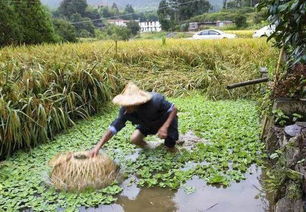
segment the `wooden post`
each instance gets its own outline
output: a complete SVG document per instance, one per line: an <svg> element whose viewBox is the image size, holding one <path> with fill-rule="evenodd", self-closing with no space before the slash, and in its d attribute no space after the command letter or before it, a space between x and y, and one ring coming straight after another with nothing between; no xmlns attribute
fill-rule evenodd
<svg viewBox="0 0 306 212"><path fill-rule="evenodd" d="M275 84L279 79L279 78L280 72L279 74L280 70L280 66L282 61L282 59L284 52L284 47L282 47L280 51L279 57L278 60L277 67L275 73Z"/></svg>
<svg viewBox="0 0 306 212"><path fill-rule="evenodd" d="M118 51L118 42L119 41L115 40L115 53L117 57Z"/></svg>
<svg viewBox="0 0 306 212"><path fill-rule="evenodd" d="M273 95L275 90L275 85L276 83L279 79L280 71L280 67L282 60L282 59L284 52L284 47L282 47L279 55L277 66L275 71L274 86L272 90ZM261 140L263 140L266 126L267 124L268 118L266 114L264 118L264 123L261 134Z"/></svg>
<svg viewBox="0 0 306 212"><path fill-rule="evenodd" d="M260 140L263 141L265 132L265 129L267 125L267 121L268 119L266 114L264 117L264 123L262 128Z"/></svg>
<svg viewBox="0 0 306 212"><path fill-rule="evenodd" d="M269 80L269 78L267 77L263 77L265 78L261 78L247 81L233 84L227 86L227 89L231 89L244 86L248 85L259 84L257 83L268 82Z"/></svg>

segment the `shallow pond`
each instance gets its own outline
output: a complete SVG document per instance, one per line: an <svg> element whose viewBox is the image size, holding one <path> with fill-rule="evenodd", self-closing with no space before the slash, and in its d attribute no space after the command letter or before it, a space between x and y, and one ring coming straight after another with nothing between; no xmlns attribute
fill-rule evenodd
<svg viewBox="0 0 306 212"><path fill-rule="evenodd" d="M262 169L254 165L253 164L249 169L250 174L246 174L246 180L236 183L232 183L231 186L225 188L207 185L203 180L196 177L194 177L186 182L182 187L175 191L169 189L155 188L148 188L140 189L134 184L130 186L127 186L127 181L123 182L123 190L115 204L107 205L102 205L96 208L88 208L82 207L79 211L88 212L94 211L117 212L123 211L128 212L142 211L147 212L158 212L177 211L186 212L190 211L233 212L255 212L268 211L269 207L269 203L265 196L265 194L262 190L261 182L262 176ZM195 190L189 193L185 188L195 188Z"/></svg>
<svg viewBox="0 0 306 212"><path fill-rule="evenodd" d="M234 101L210 101L198 95L191 97L171 99L179 107L179 125L181 134L185 134L191 131L203 139L203 143L197 143L195 148L191 151L185 149L175 154L166 152L162 145L151 150L138 150L129 141L130 135L135 127L128 125L102 149L119 163L126 178L122 183L118 182L103 189L80 192L59 192L45 182L47 173L51 168L46 164L52 157L60 152L77 151L91 149L101 137L103 132L117 115L117 108L111 108L108 113L96 116L86 121L82 121L76 126L57 136L55 140L37 147L30 152L20 151L5 161L0 167L0 211L32 210L37 211L55 211L61 208L66 211L208 211L264 211L268 208L268 204L260 190L261 169L255 167L260 167L264 155L262 151L264 146L259 140L260 127L258 113L254 102L242 100ZM211 185L223 185L228 187L216 187Z"/></svg>

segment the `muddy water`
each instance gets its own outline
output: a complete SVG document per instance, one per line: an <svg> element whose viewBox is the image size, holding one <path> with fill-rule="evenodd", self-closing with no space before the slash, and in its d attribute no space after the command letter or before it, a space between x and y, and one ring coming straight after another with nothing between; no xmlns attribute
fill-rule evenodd
<svg viewBox="0 0 306 212"><path fill-rule="evenodd" d="M168 212L172 211L191 212L202 212L206 211L213 212L255 212L268 211L269 205L262 190L261 182L262 174L262 170L254 165L248 170L253 174L246 174L246 180L236 183L232 183L232 185L226 188L210 186L208 185L202 180L196 177L190 180L184 185L176 191L158 188L149 188L141 189L134 185L128 186L127 184L128 180L123 182L122 186L124 189L120 195L117 202L111 205L102 205L97 208L81 208L81 211L90 212L88 211L118 212L122 211L131 212ZM196 190L192 193L186 192L186 187L194 187Z"/></svg>

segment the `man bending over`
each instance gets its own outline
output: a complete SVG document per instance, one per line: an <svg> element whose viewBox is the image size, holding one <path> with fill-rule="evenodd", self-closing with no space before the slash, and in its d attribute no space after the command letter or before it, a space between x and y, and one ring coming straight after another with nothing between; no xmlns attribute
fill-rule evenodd
<svg viewBox="0 0 306 212"><path fill-rule="evenodd" d="M158 138L164 139L164 144L169 151L173 152L175 149L175 145L179 135L178 130L178 120L176 107L165 99L161 94L151 92L151 93L140 90L134 83L129 82L122 93L118 95L113 99L113 103L117 104L121 106L118 117L113 121L104 135L101 139L89 153L93 157L97 155L101 147L125 126L126 122L129 121L134 125L136 125L136 129L131 136L131 142L140 147L146 147L147 143L143 139L148 135L153 135L157 134Z"/></svg>

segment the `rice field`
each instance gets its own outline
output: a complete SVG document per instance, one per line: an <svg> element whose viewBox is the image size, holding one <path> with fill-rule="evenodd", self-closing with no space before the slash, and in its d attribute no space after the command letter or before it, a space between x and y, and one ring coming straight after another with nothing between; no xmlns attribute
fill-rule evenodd
<svg viewBox="0 0 306 212"><path fill-rule="evenodd" d="M121 90L127 81L133 80L143 89L160 92L168 96L180 96L195 90L214 100L221 99L253 98L259 95L260 86L252 86L229 91L225 88L228 84L255 78L260 76L258 70L260 66L266 66L271 71L275 67L277 51L262 39L244 39L209 41L191 41L179 40L167 40L165 44L158 40L146 40L123 42L119 42L117 51L113 41L84 43L13 47L7 47L0 50L0 158L5 157L17 149L23 148L28 149L54 138L55 135L73 125L75 120L87 118L103 109L103 105L113 96Z"/></svg>
<svg viewBox="0 0 306 212"><path fill-rule="evenodd" d="M226 33L236 34L238 38L252 38L252 36L255 31L256 30L225 30Z"/></svg>
<svg viewBox="0 0 306 212"><path fill-rule="evenodd" d="M161 146L149 151L139 151L129 141L130 132L134 129L130 124L112 140L102 150L119 163L124 177L129 180L131 185L177 189L194 176L198 177L208 184L227 186L245 179L245 175L251 164L261 165L263 144L259 143L259 117L255 103L251 100L260 96L261 85L246 87L230 91L225 88L228 84L260 77L258 68L265 65L271 74L276 64L278 51L263 39L253 39L242 38L231 40L196 41L167 39L165 44L159 40L143 40L124 42L118 42L118 49L115 49L115 43L111 41L84 43L13 47L7 47L0 50L0 156L7 159L0 163L0 211L13 211L30 209L36 211L53 211L63 209L77 212L80 207L94 207L115 202L118 195L123 189L119 181L102 189L84 191L79 193L59 191L50 185L50 168L46 163L60 152L89 150L100 138L102 133L116 116L118 108L108 104L109 100L121 90L128 80L132 80L145 90L163 93L179 108L179 129L182 134L191 131L208 142L199 144L191 151L184 149L175 154L167 153ZM139 154L137 161L128 158L135 153ZM155 142L156 138L150 136L149 141ZM187 167L191 162L194 167Z"/></svg>
<svg viewBox="0 0 306 212"><path fill-rule="evenodd" d="M134 39L139 39L143 40L150 39L156 40L157 39L162 39L162 37L167 37L168 35L170 39L176 39L192 37L193 34L197 32L175 32L171 33L161 32L144 32L146 33L142 33L137 37ZM252 38L252 36L255 31L256 30L224 30L221 28L217 28L226 33L236 34L238 38ZM198 31L200 31L199 29Z"/></svg>

